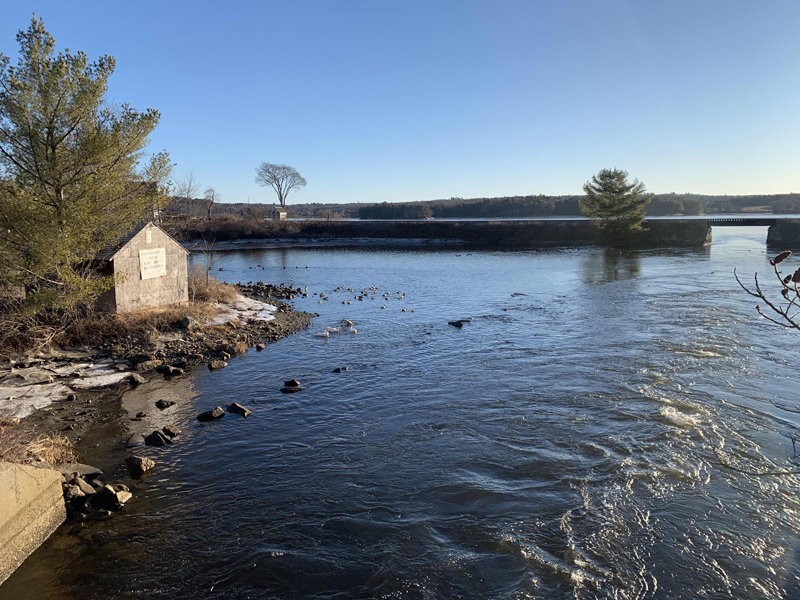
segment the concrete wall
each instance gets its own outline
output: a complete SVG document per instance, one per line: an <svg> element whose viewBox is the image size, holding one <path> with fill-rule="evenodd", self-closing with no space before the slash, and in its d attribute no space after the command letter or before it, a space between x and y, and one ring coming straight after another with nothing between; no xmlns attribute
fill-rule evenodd
<svg viewBox="0 0 800 600"><path fill-rule="evenodd" d="M148 225L139 232L117 255L114 260L114 274L117 281L114 292L114 298L117 312L125 312L153 306L164 306L184 303L188 303L188 277L187 254L183 247L154 225ZM142 279L140 270L139 251L156 249L164 247L166 256L166 274L152 279ZM147 242L147 230L150 231L151 241Z"/></svg>
<svg viewBox="0 0 800 600"><path fill-rule="evenodd" d="M56 471L6 463L0 463L0 583L6 580L21 563L48 538L66 518L65 506L62 494L62 474Z"/></svg>
<svg viewBox="0 0 800 600"><path fill-rule="evenodd" d="M767 245L775 249L781 250L791 250L796 251L800 250L800 220L777 220L775 224L769 227L767 239Z"/></svg>

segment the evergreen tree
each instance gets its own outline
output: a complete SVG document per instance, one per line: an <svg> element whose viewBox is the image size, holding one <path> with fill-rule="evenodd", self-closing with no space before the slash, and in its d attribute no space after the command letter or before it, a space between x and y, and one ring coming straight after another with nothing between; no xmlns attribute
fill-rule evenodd
<svg viewBox="0 0 800 600"><path fill-rule="evenodd" d="M29 290L29 304L36 309L50 307L66 308L90 300L112 284L110 278L96 278L90 262L99 250L115 241L151 210L162 206L166 199L164 185L172 167L165 151L154 155L140 168L143 152L161 115L154 108L140 112L125 104L113 107L106 102L107 81L116 66L113 57L103 56L91 64L84 52L55 52L55 40L45 29L43 21L34 17L28 29L17 34L20 51L17 67L9 66L9 58L0 54L0 259L0 280L13 285L25 284Z"/></svg>
<svg viewBox="0 0 800 600"><path fill-rule="evenodd" d="M586 196L580 200L581 213L592 221L594 225L613 237L623 237L627 234L642 229L642 223L645 217L644 209L653 197L646 193L645 185L637 180L629 183L627 171L615 169L603 169L583 186Z"/></svg>

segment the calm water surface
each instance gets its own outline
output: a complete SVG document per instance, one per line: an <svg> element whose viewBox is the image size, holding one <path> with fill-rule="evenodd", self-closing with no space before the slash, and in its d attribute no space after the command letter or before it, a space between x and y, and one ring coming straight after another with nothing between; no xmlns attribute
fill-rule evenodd
<svg viewBox="0 0 800 600"><path fill-rule="evenodd" d="M799 415L780 410L772 402L796 406L800 337L769 326L755 315L752 301L737 288L731 271L768 273L765 228L716 229L714 246L706 250L622 254L596 249L521 252L329 250L271 250L222 254L216 262L226 280L290 281L332 297L295 300L296 308L320 313L310 330L233 361L222 372L199 371L171 419L185 430L171 449L146 449L161 465L156 475L140 484L124 514L71 534L65 525L0 590L2 598L682 598L800 598L797 476L757 476L723 467L717 455L746 472L793 468L790 436L798 431ZM234 400L255 409L247 421L231 415L207 427L193 421L194 413ZM345 318L355 321L359 333L320 340L312 334ZM357 301L350 292L332 292L341 284L359 291L372 285L392 292L392 299ZM292 396L279 394L283 379L299 378L308 389ZM474 318L460 330L447 325L448 319Z"/></svg>

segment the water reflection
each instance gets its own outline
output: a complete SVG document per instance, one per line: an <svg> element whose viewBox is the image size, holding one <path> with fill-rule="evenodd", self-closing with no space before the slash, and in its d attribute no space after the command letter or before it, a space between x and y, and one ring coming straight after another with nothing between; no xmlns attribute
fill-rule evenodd
<svg viewBox="0 0 800 600"><path fill-rule="evenodd" d="M582 262L582 280L588 284L601 284L632 279L636 278L640 272L641 251L607 248L588 253Z"/></svg>

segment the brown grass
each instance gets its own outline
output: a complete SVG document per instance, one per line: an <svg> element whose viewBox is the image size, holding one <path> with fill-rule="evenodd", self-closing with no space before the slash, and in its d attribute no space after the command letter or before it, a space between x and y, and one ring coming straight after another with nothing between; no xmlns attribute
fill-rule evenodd
<svg viewBox="0 0 800 600"><path fill-rule="evenodd" d="M16 425L5 423L0 423L0 461L24 464L38 460L42 460L55 466L67 463L77 462L79 457L72 443L66 437L56 434L35 436L31 433L20 429Z"/></svg>
<svg viewBox="0 0 800 600"><path fill-rule="evenodd" d="M205 269L200 266L194 266L189 275L189 297L194 302L222 302L229 303L234 301L238 294L237 290L232 286L218 281L212 277L207 275Z"/></svg>

